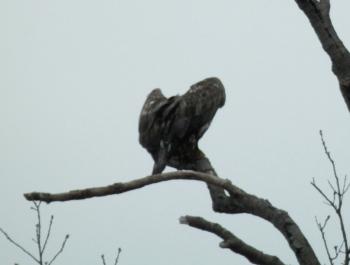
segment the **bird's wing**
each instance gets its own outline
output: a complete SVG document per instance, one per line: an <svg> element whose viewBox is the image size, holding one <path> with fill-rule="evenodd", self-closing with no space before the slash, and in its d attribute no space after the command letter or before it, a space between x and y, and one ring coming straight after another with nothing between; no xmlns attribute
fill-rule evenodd
<svg viewBox="0 0 350 265"><path fill-rule="evenodd" d="M177 96L166 98L162 93L160 89L155 89L148 95L141 112L139 122L139 140L141 144L152 156L155 162L153 174L162 172L173 154L181 155L185 149L190 152L196 147L198 141L208 128L218 108L222 107L225 102L225 91L223 86L219 79L215 78L209 78L195 84L182 96Z"/></svg>
<svg viewBox="0 0 350 265"><path fill-rule="evenodd" d="M151 91L151 92L147 97L145 102L142 108L139 118L139 133L142 134L148 131L154 122L157 113L159 109L160 109L166 104L167 100L167 99L162 93L160 89L155 89Z"/></svg>
<svg viewBox="0 0 350 265"><path fill-rule="evenodd" d="M218 78L212 77L213 78L208 78L193 85L191 87L182 97L182 101L178 111L178 116L182 118L190 117L190 130L195 131L198 139L203 135L208 128L217 110L222 107L225 103L226 96L224 86Z"/></svg>
<svg viewBox="0 0 350 265"><path fill-rule="evenodd" d="M159 126L156 121L159 110L167 103L167 99L162 93L160 89L154 89L147 97L145 102L142 108L139 118L139 127L138 125L139 133L139 141L143 147L144 147L150 152L159 145Z"/></svg>

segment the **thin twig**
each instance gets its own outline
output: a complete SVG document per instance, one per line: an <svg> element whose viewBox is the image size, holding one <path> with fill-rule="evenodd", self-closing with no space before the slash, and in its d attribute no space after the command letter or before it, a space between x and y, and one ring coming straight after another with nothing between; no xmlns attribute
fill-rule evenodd
<svg viewBox="0 0 350 265"><path fill-rule="evenodd" d="M189 216L182 216L179 220L181 224L185 224L198 229L212 233L223 239L219 246L223 248L227 248L234 252L243 256L249 260L252 264L269 265L286 265L276 256L267 254L261 251L246 243L235 235L219 224L210 222L201 217Z"/></svg>
<svg viewBox="0 0 350 265"><path fill-rule="evenodd" d="M332 191L335 193L338 192L336 190L330 181L329 180L327 181Z"/></svg>
<svg viewBox="0 0 350 265"><path fill-rule="evenodd" d="M334 260L338 258L338 257L341 253L344 254L344 250L343 252L342 249L344 245L344 241L340 244L339 248L338 246L334 246L335 254L335 256L333 258Z"/></svg>
<svg viewBox="0 0 350 265"><path fill-rule="evenodd" d="M318 227L321 232L322 238L326 247L327 255L330 261L331 265L333 265L333 260L337 259L340 253L343 253L342 249L344 245L344 265L349 265L350 261L350 251L343 217L342 212L343 201L345 193L347 192L350 186L347 182L347 176L345 176L341 186L340 180L337 172L334 159L333 159L324 139L322 131L320 131L320 135L323 148L326 155L332 167L333 175L336 185L333 185L328 179L328 183L333 193L333 197L332 200L328 197L322 189L318 187L314 179L313 179L311 183L313 187L317 190L326 201L334 210L338 218L340 226L343 242L339 247L337 246L334 247L335 251L334 257L331 256L329 250L325 236L324 227L317 220Z"/></svg>
<svg viewBox="0 0 350 265"><path fill-rule="evenodd" d="M349 260L350 251L347 238L347 234L345 228L343 217L341 211L341 209L338 213L337 211L338 218L340 223L342 235L343 237L345 249L345 256L344 265L349 265L350 259Z"/></svg>
<svg viewBox="0 0 350 265"><path fill-rule="evenodd" d="M104 255L102 253L101 257L103 265L106 265L106 263Z"/></svg>
<svg viewBox="0 0 350 265"><path fill-rule="evenodd" d="M118 252L114 262L114 265L117 265L119 260L120 254L122 250L119 246L118 251ZM101 257L103 265L106 265L107 264L105 258L104 254L102 254Z"/></svg>
<svg viewBox="0 0 350 265"><path fill-rule="evenodd" d="M37 245L38 253L38 259L31 253L18 243L13 240L4 230L0 228L0 232L2 232L9 241L20 249L28 255L33 259L40 265L51 265L53 262L62 252L68 239L69 235L66 235L65 239L64 239L60 249L51 260L50 262L44 262L44 253L46 249L50 237L53 224L54 217L52 214L51 216L46 236L45 235L45 240L43 240L41 212L40 210L41 202L33 201L33 206L30 207L30 209L36 212L37 223L35 225L35 235L36 239L32 238L32 241ZM44 244L41 243L44 242Z"/></svg>
<svg viewBox="0 0 350 265"><path fill-rule="evenodd" d="M33 203L35 207L34 211L35 210L37 214L37 221L38 219L36 226L36 236L37 240L36 241L38 249L39 257L39 264L42 265L43 265L43 254L41 242L41 227L42 227L41 223L41 219L40 206L41 202L38 202L34 201Z"/></svg>
<svg viewBox="0 0 350 265"><path fill-rule="evenodd" d="M48 265L51 265L55 260L63 251L66 243L69 237L69 235L67 234L64 239L60 249L59 250L56 254L51 260L52 261L48 262Z"/></svg>
<svg viewBox="0 0 350 265"><path fill-rule="evenodd" d="M333 171L333 175L336 181L337 190L336 190L338 197L338 206L341 207L342 201L342 197L340 191L341 191L340 187L340 183L336 168L335 163L332 157L331 158L331 154L328 150L326 143L324 139L322 130L320 130L320 134L323 147L326 155L332 166ZM333 189L335 190L334 187Z"/></svg>
<svg viewBox="0 0 350 265"><path fill-rule="evenodd" d="M322 189L318 187L314 179L313 180L311 183L311 184L323 197L329 205L335 209L337 209L337 208L334 202L328 198L328 196L321 190Z"/></svg>
<svg viewBox="0 0 350 265"><path fill-rule="evenodd" d="M349 183L344 190L343 195L349 190L350 184L350 183Z"/></svg>
<svg viewBox="0 0 350 265"><path fill-rule="evenodd" d="M42 250L41 249L42 254L43 254L47 245L47 243L51 233L51 229L52 227L54 217L55 216L51 215L50 221L46 237L44 243Z"/></svg>
<svg viewBox="0 0 350 265"><path fill-rule="evenodd" d="M122 250L123 249L119 248L118 249L117 257L116 257L114 265L117 265L118 263L120 254Z"/></svg>
<svg viewBox="0 0 350 265"><path fill-rule="evenodd" d="M32 254L23 247L18 243L13 240L2 228L0 228L0 232L2 232L7 239L9 241L24 252L25 253L38 263L40 264L38 259Z"/></svg>
<svg viewBox="0 0 350 265"><path fill-rule="evenodd" d="M329 219L330 219L330 216L326 216L328 217L325 220L323 226L317 219L317 217L315 217L315 220L321 234L324 245L326 250L327 256L329 260L330 265L334 265L333 258L331 256L328 245L325 234L324 230L327 224Z"/></svg>
<svg viewBox="0 0 350 265"><path fill-rule="evenodd" d="M345 190L347 185L347 175L345 175L343 183L342 194L343 196L345 194Z"/></svg>

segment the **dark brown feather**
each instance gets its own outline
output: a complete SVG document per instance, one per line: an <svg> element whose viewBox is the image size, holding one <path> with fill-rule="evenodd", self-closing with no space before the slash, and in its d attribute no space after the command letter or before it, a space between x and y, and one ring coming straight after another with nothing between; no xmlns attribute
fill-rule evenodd
<svg viewBox="0 0 350 265"><path fill-rule="evenodd" d="M159 89L153 90L148 96L142 109L139 121L139 140L141 144L152 156L155 162L153 173L160 173L165 167L168 160L175 156L180 156L183 151L189 152L197 148L198 142L208 128L217 110L225 104L225 92L224 87L218 78L208 78L191 86L191 88L183 95L166 98Z"/></svg>

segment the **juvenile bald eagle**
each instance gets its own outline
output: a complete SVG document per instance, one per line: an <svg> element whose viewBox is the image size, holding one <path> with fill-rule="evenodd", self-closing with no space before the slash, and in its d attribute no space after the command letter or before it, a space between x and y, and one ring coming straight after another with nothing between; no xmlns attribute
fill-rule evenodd
<svg viewBox="0 0 350 265"><path fill-rule="evenodd" d="M207 130L217 110L225 104L225 93L224 86L218 78L208 78L191 86L189 90L182 96L177 95L167 98L163 95L160 89L155 89L148 95L141 112L139 120L139 139L140 143L152 156L154 160L153 174L161 173L170 160L175 160L179 161L184 155L191 156L192 150L198 149L197 145L199 140Z"/></svg>

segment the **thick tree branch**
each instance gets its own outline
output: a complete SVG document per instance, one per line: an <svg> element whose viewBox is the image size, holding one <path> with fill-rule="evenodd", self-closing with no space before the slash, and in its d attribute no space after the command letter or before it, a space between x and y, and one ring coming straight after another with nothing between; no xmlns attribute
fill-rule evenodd
<svg viewBox="0 0 350 265"><path fill-rule="evenodd" d="M192 150L192 153L187 155L188 159L178 159L173 157L168 163L168 165L175 168L179 170L194 170L192 171L207 173L213 176L217 177L217 173L211 164L209 160L205 155L200 149ZM216 185L211 185L207 181L209 191L212 201L212 207L214 211L219 212L225 212L225 209L230 207L227 203L229 197L225 193L223 189Z"/></svg>
<svg viewBox="0 0 350 265"><path fill-rule="evenodd" d="M229 231L224 228L219 224L210 222L200 217L184 216L180 218L180 224L186 224L193 227L215 234L224 240L224 241L220 243L220 247L224 248L228 248L234 252L243 256L247 258L250 262L254 264L265 265L285 265L278 257L266 254L247 244Z"/></svg>
<svg viewBox="0 0 350 265"><path fill-rule="evenodd" d="M335 75L337 76L342 94L349 111L350 111L350 54L346 47L338 36L333 26L330 16L330 0L295 0L299 7L305 14L308 18L324 49L329 56L332 62L332 69Z"/></svg>
<svg viewBox="0 0 350 265"><path fill-rule="evenodd" d="M27 200L32 201L43 201L47 203L58 201L65 201L86 199L88 198L105 196L123 193L126 192L137 189L153 184L166 181L183 179L190 180L197 180L201 181L224 188L228 188L231 184L229 180L222 179L205 173L196 172L192 171L177 171L175 172L152 175L142 178L133 180L128 182L120 183L116 183L107 186L90 188L78 190L73 190L68 192L55 194L38 192L27 193L23 195ZM236 192L241 190L235 187Z"/></svg>
<svg viewBox="0 0 350 265"><path fill-rule="evenodd" d="M175 172L153 175L123 183L116 183L108 186L79 190L75 190L68 192L55 194L34 192L25 194L26 200L38 200L47 202L60 201L76 200L122 193L141 188L153 184L165 181L184 179L182 180L194 180L206 182L210 186L215 186L219 194L223 194L225 189L229 195L221 198L219 202L216 202L216 211L228 213L248 213L262 218L271 223L283 234L297 258L300 265L320 265L311 247L303 234L295 222L291 218L288 213L273 206L268 201L247 193L241 189L232 184L230 180L222 179L213 175L199 172L189 171L179 171ZM217 197L212 196L213 200Z"/></svg>

